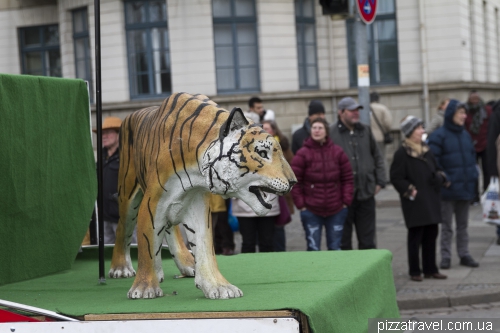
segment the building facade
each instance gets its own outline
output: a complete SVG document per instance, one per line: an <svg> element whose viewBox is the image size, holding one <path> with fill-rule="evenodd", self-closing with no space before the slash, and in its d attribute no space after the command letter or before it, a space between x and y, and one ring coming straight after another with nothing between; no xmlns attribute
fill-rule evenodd
<svg viewBox="0 0 500 333"><path fill-rule="evenodd" d="M278 124L287 135L304 121L310 99L322 99L327 111L327 120L334 121L337 100L345 96L357 96L357 78L352 19L334 21L323 15L319 1L302 0L101 0L102 99L104 115L124 116L134 110L156 104L173 92L181 91L206 94L222 106L229 109L236 105L246 110L248 98L258 94L264 101L265 107L275 111ZM500 70L500 0L380 0L377 20L367 28L369 48L371 90L379 92L382 102L392 110L395 131L401 119L409 113L424 118L432 117L439 100L449 97L465 100L470 89L477 89L486 101L499 98ZM94 0L0 0L0 73L60 76L68 78L81 78L89 81L93 100L95 95L94 20Z"/></svg>

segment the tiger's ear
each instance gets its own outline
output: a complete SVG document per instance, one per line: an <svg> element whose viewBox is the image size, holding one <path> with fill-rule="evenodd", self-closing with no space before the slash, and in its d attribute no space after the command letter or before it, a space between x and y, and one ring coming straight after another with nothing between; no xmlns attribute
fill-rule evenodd
<svg viewBox="0 0 500 333"><path fill-rule="evenodd" d="M219 137L220 140L224 139L230 132L238 130L248 125L249 123L245 116L244 117L243 111L239 108L233 108L226 122L222 125Z"/></svg>

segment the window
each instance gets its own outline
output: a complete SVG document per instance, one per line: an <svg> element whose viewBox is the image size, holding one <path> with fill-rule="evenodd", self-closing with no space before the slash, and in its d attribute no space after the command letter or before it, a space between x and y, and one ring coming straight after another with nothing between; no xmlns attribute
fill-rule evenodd
<svg viewBox="0 0 500 333"><path fill-rule="evenodd" d="M62 75L60 49L59 34L58 25L48 25L46 26L41 26L24 28L20 28L19 32L20 38L20 46L22 73L24 74L35 75L61 77Z"/></svg>
<svg viewBox="0 0 500 333"><path fill-rule="evenodd" d="M315 23L314 8L314 0L295 0L295 14L297 43L298 61L299 77L299 83L300 89L318 89L318 77L316 47Z"/></svg>
<svg viewBox="0 0 500 333"><path fill-rule="evenodd" d="M72 13L73 19L73 36L75 60L75 77L88 81L89 87L89 93L91 97L93 89L92 86L91 63L91 55L89 37L89 35L87 8L74 10Z"/></svg>
<svg viewBox="0 0 500 333"><path fill-rule="evenodd" d="M256 12L254 0L212 0L214 34L217 87L218 93L245 92L255 92L260 90L260 81L258 59L257 34L256 31Z"/></svg>
<svg viewBox="0 0 500 333"><path fill-rule="evenodd" d="M394 0L380 0L378 6L378 12L375 20L371 25L367 25L368 52L370 72L370 85L380 85L399 84L399 68L396 21L395 12L395 4ZM349 69L350 85L353 87L357 86L357 65L356 61L354 21L352 19L346 21L348 45Z"/></svg>
<svg viewBox="0 0 500 333"><path fill-rule="evenodd" d="M167 13L166 1L125 1L125 14L128 54L130 84L131 98L158 97L171 94L171 78L168 29L167 22Z"/></svg>

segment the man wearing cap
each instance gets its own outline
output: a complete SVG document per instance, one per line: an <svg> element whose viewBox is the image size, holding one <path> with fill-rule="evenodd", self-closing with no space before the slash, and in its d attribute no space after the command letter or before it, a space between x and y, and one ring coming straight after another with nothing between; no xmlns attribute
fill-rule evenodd
<svg viewBox="0 0 500 333"><path fill-rule="evenodd" d="M355 192L353 202L349 208L348 215L344 228L341 245L341 250L352 250L352 230L354 224L358 241L358 249L371 249L376 248L375 240L376 236L375 223L375 201L374 197L386 183L386 176L383 158L372 135L370 127L359 122L359 113L363 106L359 104L351 97L344 97L338 104L338 122L330 126L330 136L334 143L342 147L350 160L355 182Z"/></svg>
<svg viewBox="0 0 500 333"><path fill-rule="evenodd" d="M309 103L308 110L308 117L305 118L304 122L303 127L297 130L293 133L292 140L292 151L294 156L302 146L305 140L310 136L311 122L316 118L325 118L325 109L322 102L318 100L313 100Z"/></svg>
<svg viewBox="0 0 500 333"><path fill-rule="evenodd" d="M105 244L114 244L119 217L119 213L117 197L118 187L119 155L119 132L121 124L121 119L116 117L108 117L104 119L102 127L103 163L103 210L104 232L104 240ZM134 238L131 242L136 242Z"/></svg>
<svg viewBox="0 0 500 333"><path fill-rule="evenodd" d="M474 198L478 173L476 166L476 154L471 137L465 129L466 113L467 106L452 98L445 108L444 125L432 133L429 138L429 145L439 166L444 172L451 186L441 189L441 215L442 219L441 232L441 261L440 268L449 269L451 265L451 250L453 234L453 215L455 215L457 252L460 259L460 265L477 268L480 264L471 257L468 247L468 229L469 207L470 201Z"/></svg>

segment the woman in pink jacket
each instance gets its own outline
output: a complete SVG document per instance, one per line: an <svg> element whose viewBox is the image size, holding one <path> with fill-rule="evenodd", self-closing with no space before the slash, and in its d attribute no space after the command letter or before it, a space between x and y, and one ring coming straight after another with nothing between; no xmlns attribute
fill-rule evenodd
<svg viewBox="0 0 500 333"><path fill-rule="evenodd" d="M329 250L340 250L340 244L344 222L347 216L347 207L351 204L354 187L352 169L348 158L340 146L334 144L328 137L328 123L323 118L317 118L311 122L311 134L302 147L293 158L291 166L299 182L292 188L292 194L295 205L301 210L301 219L305 231L308 251L320 250L321 235L323 226L326 228L327 246Z"/></svg>

